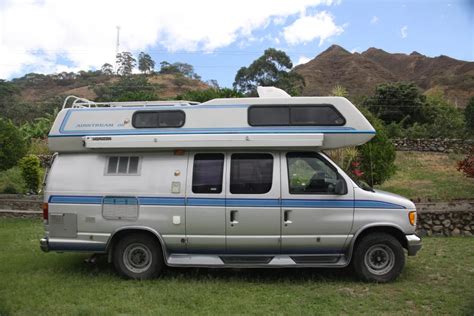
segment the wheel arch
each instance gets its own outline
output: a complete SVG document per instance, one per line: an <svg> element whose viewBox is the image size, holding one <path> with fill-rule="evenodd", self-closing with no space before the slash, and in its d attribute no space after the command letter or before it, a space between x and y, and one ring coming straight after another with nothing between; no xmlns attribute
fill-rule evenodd
<svg viewBox="0 0 474 316"><path fill-rule="evenodd" d="M349 261L351 261L353 253L358 243L364 237L370 234L375 233L387 233L395 238L399 241L403 248L408 249L408 243L406 238L406 234L403 231L399 226L387 223L381 223L379 224L373 224L365 226L358 230L358 231L354 236L351 242L349 249L348 257Z"/></svg>
<svg viewBox="0 0 474 316"><path fill-rule="evenodd" d="M165 264L167 261L167 252L166 245L160 233L152 228L144 226L128 226L126 227L122 227L113 232L107 243L106 248L107 257L109 262L111 262L115 245L121 238L129 234L134 233L145 233L151 236L156 240L157 240L161 247L164 260Z"/></svg>

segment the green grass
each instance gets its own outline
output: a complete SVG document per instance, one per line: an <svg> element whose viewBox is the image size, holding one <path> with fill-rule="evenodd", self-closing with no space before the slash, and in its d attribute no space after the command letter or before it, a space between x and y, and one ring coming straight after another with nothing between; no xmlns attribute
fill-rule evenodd
<svg viewBox="0 0 474 316"><path fill-rule="evenodd" d="M415 200L439 200L443 201L457 199L470 198L474 198L474 179L466 177L456 169L456 163L464 157L462 155L437 153L411 152L397 152L397 157L396 161L397 171L395 175L388 181L379 186L380 189L399 194Z"/></svg>
<svg viewBox="0 0 474 316"><path fill-rule="evenodd" d="M42 226L39 220L0 219L0 315L63 315L126 314L135 315L158 314L257 314L261 315L272 314L379 314L471 314L474 310L474 238L424 238L424 247L417 257L409 257L404 272L396 282L388 284L368 284L357 281L347 270L293 269L253 269L249 270L209 269L168 269L160 279L149 281L126 281L116 276L111 266L102 259L95 265L88 265L82 262L86 255L70 254L42 253L38 246L38 239L42 233Z"/></svg>

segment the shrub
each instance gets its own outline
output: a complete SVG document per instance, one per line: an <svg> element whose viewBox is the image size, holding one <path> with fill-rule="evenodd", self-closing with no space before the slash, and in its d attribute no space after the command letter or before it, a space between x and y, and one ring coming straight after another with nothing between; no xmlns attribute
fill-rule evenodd
<svg viewBox="0 0 474 316"><path fill-rule="evenodd" d="M467 129L470 134L474 134L474 97L471 97L467 106L464 112L466 125Z"/></svg>
<svg viewBox="0 0 474 316"><path fill-rule="evenodd" d="M39 188L41 171L40 165L40 161L38 157L34 155L27 155L20 160L19 165L21 172L23 178L27 188L28 192L37 194Z"/></svg>
<svg viewBox="0 0 474 316"><path fill-rule="evenodd" d="M10 121L5 120L0 118L0 170L6 170L16 165L19 159L23 157L27 150L27 145L20 130Z"/></svg>
<svg viewBox="0 0 474 316"><path fill-rule="evenodd" d="M20 168L16 166L0 173L0 193L13 194L26 193L26 186L22 176Z"/></svg>
<svg viewBox="0 0 474 316"><path fill-rule="evenodd" d="M396 170L395 163L396 154L394 145L390 141L385 130L383 123L372 114L365 109L361 109L361 111L375 129L377 133L373 139L365 144L357 147L359 154L359 164L353 166L357 172L361 179L370 185L381 184L392 176Z"/></svg>
<svg viewBox="0 0 474 316"><path fill-rule="evenodd" d="M464 173L467 177L474 178L474 148L473 148L464 160L458 162L458 171L460 171Z"/></svg>

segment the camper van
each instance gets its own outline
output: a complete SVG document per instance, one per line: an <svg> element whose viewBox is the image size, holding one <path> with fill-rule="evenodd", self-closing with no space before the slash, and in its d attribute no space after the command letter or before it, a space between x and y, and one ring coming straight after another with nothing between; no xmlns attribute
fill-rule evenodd
<svg viewBox="0 0 474 316"><path fill-rule="evenodd" d="M124 102L97 103L76 97L67 98L52 127L48 139L50 149L56 153L45 182L43 214L46 236L39 241L43 251L105 254L121 276L134 279L146 279L158 277L166 266L179 267L235 267L239 268L306 267L342 268L351 265L362 280L385 283L396 278L405 266L405 252L412 257L421 247L421 239L415 235L416 219L415 205L406 198L370 188L355 181L325 154L325 150L361 145L369 140L377 133L367 120L349 100L341 97L291 97L283 91L272 87L258 87L259 98L216 99L201 103L184 101Z"/></svg>

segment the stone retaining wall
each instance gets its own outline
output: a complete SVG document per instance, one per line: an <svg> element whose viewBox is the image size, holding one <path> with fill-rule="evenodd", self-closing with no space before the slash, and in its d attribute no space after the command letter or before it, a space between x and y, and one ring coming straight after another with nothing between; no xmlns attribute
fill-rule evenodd
<svg viewBox="0 0 474 316"><path fill-rule="evenodd" d="M42 206L43 198L42 196L34 195L10 194L0 194L0 209L7 210L25 210L42 211Z"/></svg>
<svg viewBox="0 0 474 316"><path fill-rule="evenodd" d="M444 202L430 203L417 203L417 232L422 236L474 236L474 200L467 200L465 201Z"/></svg>
<svg viewBox="0 0 474 316"><path fill-rule="evenodd" d="M474 145L474 140L450 139L411 139L404 138L400 139L391 139L392 142L395 146L397 150L402 151L422 151L437 152L450 153L454 152L459 153L468 153Z"/></svg>

